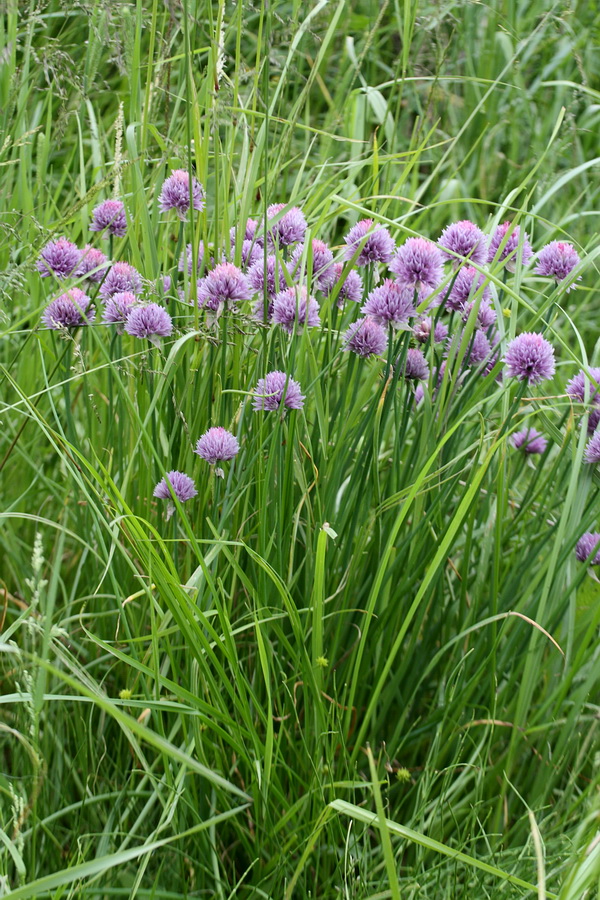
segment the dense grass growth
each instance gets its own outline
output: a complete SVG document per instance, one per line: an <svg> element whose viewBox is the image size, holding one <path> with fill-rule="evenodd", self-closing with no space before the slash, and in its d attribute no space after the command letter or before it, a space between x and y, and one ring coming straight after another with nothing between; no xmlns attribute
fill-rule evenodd
<svg viewBox="0 0 600 900"><path fill-rule="evenodd" d="M0 14L0 292L2 296L0 582L1 654L0 893L16 897L305 898L594 897L599 889L598 723L600 592L593 569L575 559L574 548L583 532L599 530L598 473L584 461L590 404L572 402L565 385L582 368L597 367L600 65L592 47L599 28L592 4L375 2L371 0L242 2L6 3ZM326 241L348 273L344 236L362 218L386 227L398 247L414 235L436 240L447 224L470 218L490 235L505 220L527 232L536 252L552 240L570 241L582 259L574 277L557 284L523 264L523 238L509 267L500 259L481 266L497 317L497 347L481 364L468 364L483 288L473 294L477 308L463 326L460 312L432 311L451 328L449 346L423 344L430 369L420 404L403 372L413 333L390 329L384 354L364 360L344 349L344 332L359 315L359 305L319 291L320 327L286 331L253 318L249 300L213 319L195 304L197 282L225 256L239 267L244 224L252 216L264 236L266 210L273 202L302 207L309 228L296 273L307 283L315 270L310 238ZM155 344L102 324L101 283L39 276L41 248L60 235L134 265L143 278L143 298L168 308L175 330ZM507 377L503 357L510 340L524 332L541 332L556 350L556 374L536 386ZM67 285L86 289L97 311L94 325L62 332L43 327L40 316ZM160 208L163 183L173 168L193 172L204 187L205 208L181 220ZM302 410L254 410L256 383L274 369L298 381L305 399ZM236 434L241 449L220 476L193 449L211 425ZM193 476L198 494L167 517L168 501L152 496L157 482L171 469ZM111 197L125 201L127 234L109 238L89 230L94 207ZM549 442L541 457L515 451L511 437L522 427L536 427ZM364 298L388 272L382 265L363 268ZM456 271L448 261L437 297L455 285ZM291 271L292 249L276 246L277 266ZM192 271L177 261L191 242ZM432 301L414 292L421 313Z"/></svg>

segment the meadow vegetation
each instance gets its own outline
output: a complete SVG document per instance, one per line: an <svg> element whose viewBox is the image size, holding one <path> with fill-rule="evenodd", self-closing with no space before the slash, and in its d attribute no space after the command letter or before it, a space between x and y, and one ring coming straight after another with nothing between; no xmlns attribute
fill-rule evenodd
<svg viewBox="0 0 600 900"><path fill-rule="evenodd" d="M0 897L382 900L386 898L593 898L600 888L599 789L600 588L596 574L600 477L598 320L600 71L597 6L588 2L423 0L213 1L4 0L0 13L0 624ZM468 219L483 231L467 258L436 246L445 228Z"/></svg>

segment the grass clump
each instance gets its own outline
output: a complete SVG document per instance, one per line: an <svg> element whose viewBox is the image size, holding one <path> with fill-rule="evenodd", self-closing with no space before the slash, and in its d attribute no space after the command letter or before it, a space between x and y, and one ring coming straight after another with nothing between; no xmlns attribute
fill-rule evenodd
<svg viewBox="0 0 600 900"><path fill-rule="evenodd" d="M598 884L597 795L598 588L594 562L597 542L597 256L596 61L587 48L593 10L554 4L327 3L211 4L186 0L181 4L6 5L1 18L2 202L2 530L2 891L14 897L467 897L593 897Z"/></svg>

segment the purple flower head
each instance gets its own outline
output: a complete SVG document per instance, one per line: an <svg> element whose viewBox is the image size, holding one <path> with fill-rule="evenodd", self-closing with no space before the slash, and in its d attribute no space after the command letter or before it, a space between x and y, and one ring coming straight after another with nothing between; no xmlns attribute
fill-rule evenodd
<svg viewBox="0 0 600 900"><path fill-rule="evenodd" d="M361 312L373 318L381 324L389 324L396 328L406 325L410 317L416 314L413 304L413 289L387 278L382 284L369 293L366 303L361 308Z"/></svg>
<svg viewBox="0 0 600 900"><path fill-rule="evenodd" d="M568 382L566 389L568 395L581 402L585 402L585 390L586 382L588 385L588 402L592 403L593 405L588 417L588 432L593 434L600 421L600 367L592 367L588 369L589 375L583 369Z"/></svg>
<svg viewBox="0 0 600 900"><path fill-rule="evenodd" d="M267 208L267 238L270 245L288 246L296 242L302 242L305 236L307 225L304 215L299 207L292 207L274 223L270 222L285 208L287 204L273 204Z"/></svg>
<svg viewBox="0 0 600 900"><path fill-rule="evenodd" d="M448 226L443 230L438 242L444 257L451 260L455 267L459 266L464 259L468 259L478 265L483 265L487 260L486 238L482 230L470 220L462 220Z"/></svg>
<svg viewBox="0 0 600 900"><path fill-rule="evenodd" d="M234 265L230 263L223 263L218 265L204 278L198 284L198 301L199 305L212 311L218 311L221 306L233 306L240 301L249 300L251 296L250 287L245 275Z"/></svg>
<svg viewBox="0 0 600 900"><path fill-rule="evenodd" d="M351 260L364 240L364 243L355 262L359 266L365 266L374 262L388 263L394 254L395 246L394 242L386 228L380 225L375 225L371 219L363 219L352 227L344 239L347 246L345 252L345 259Z"/></svg>
<svg viewBox="0 0 600 900"><path fill-rule="evenodd" d="M171 517L175 510L175 505L173 502L173 493L180 503L183 503L198 495L193 479L186 474L172 469L166 476L159 481L154 490L153 495L160 499L167 499L169 502L167 508L167 518Z"/></svg>
<svg viewBox="0 0 600 900"><path fill-rule="evenodd" d="M194 453L195 452L210 464L215 466L217 462L230 460L234 458L239 451L240 447L236 437L223 427L218 426L209 429L198 439ZM222 474L221 470L218 470L218 474Z"/></svg>
<svg viewBox="0 0 600 900"><path fill-rule="evenodd" d="M333 253L325 242L315 238L311 243L312 249L312 275L315 288L325 291L331 288L336 279L335 270L333 264ZM304 252L304 243L297 246L292 255L292 268L296 268L296 275L298 276L300 272L302 256ZM308 264L303 269L307 272Z"/></svg>
<svg viewBox="0 0 600 900"><path fill-rule="evenodd" d="M462 364L464 367L469 366L476 367L489 358L492 351L492 347L488 338L484 332L480 330L475 330L470 337Z"/></svg>
<svg viewBox="0 0 600 900"><path fill-rule="evenodd" d="M269 255L266 261L266 278L265 275L265 266L264 259L261 259L252 265L248 272L247 277L248 283L253 293L266 294L271 301L277 293L285 289L287 285L284 273L286 269L285 264L274 255Z"/></svg>
<svg viewBox="0 0 600 900"><path fill-rule="evenodd" d="M171 499L172 496L170 487L179 501L183 503L197 495L193 479L184 473L172 469L166 476L159 481L154 490L153 496L162 499Z"/></svg>
<svg viewBox="0 0 600 900"><path fill-rule="evenodd" d="M249 240L250 241L254 241L257 245L262 246L263 244L263 238L256 238L256 232L260 223L250 217L246 222L243 233L242 238L243 241ZM236 234L237 230L236 226L230 227L230 243L234 248L236 241Z"/></svg>
<svg viewBox="0 0 600 900"><path fill-rule="evenodd" d="M568 277L580 260L579 256L572 245L567 242L553 241L542 248L538 256L538 262L533 272L540 275L553 278L558 282ZM572 284L567 289L567 293L576 285Z"/></svg>
<svg viewBox="0 0 600 900"><path fill-rule="evenodd" d="M585 393L586 383L588 386L588 402L600 402L600 367L591 367L586 371L582 368L567 384L566 391L572 398L581 402L585 402Z"/></svg>
<svg viewBox="0 0 600 900"><path fill-rule="evenodd" d="M81 290L77 288L71 288L48 305L42 316L42 321L49 329L58 330L65 328L73 328L91 323L95 317L95 310L91 303L91 299Z"/></svg>
<svg viewBox="0 0 600 900"><path fill-rule="evenodd" d="M546 450L547 444L547 440L542 434L534 428L524 428L514 433L511 438L511 442L514 448L518 450L522 450L526 455L541 454Z"/></svg>
<svg viewBox="0 0 600 900"><path fill-rule="evenodd" d="M170 275L162 275L162 290L163 294L167 294L171 289L172 284L172 280ZM160 278L159 281L160 284Z"/></svg>
<svg viewBox="0 0 600 900"><path fill-rule="evenodd" d="M390 270L397 276L399 281L416 289L429 288L434 289L439 286L443 278L443 256L436 244L431 241L419 237L410 238L399 248L390 264Z"/></svg>
<svg viewBox="0 0 600 900"><path fill-rule="evenodd" d="M383 326L371 318L367 317L353 322L343 336L344 340L344 350L352 351L359 356L365 358L376 355L382 355L387 346L388 336Z"/></svg>
<svg viewBox="0 0 600 900"><path fill-rule="evenodd" d="M178 271L183 272L186 265L187 264L188 275L192 275L192 247L191 243L187 243L185 251L181 253L178 262ZM198 248L197 264L196 271L200 273L204 255L204 248L201 241Z"/></svg>
<svg viewBox="0 0 600 900"><path fill-rule="evenodd" d="M159 199L159 207L162 213L175 209L180 219L185 222L190 206L190 180L188 171L183 169L177 169L164 181ZM192 175L191 185L192 205L195 210L202 211L205 205L203 187L196 178Z"/></svg>
<svg viewBox="0 0 600 900"><path fill-rule="evenodd" d="M114 295L108 299L105 305L102 319L103 323L108 325L113 324L121 325L125 323L130 312L139 301L135 294L128 292L121 292Z"/></svg>
<svg viewBox="0 0 600 900"><path fill-rule="evenodd" d="M363 292L363 281L361 276L356 270L350 270L341 286L337 296L337 307L341 309L346 301L359 302L362 300ZM344 267L342 263L334 263L333 268L334 277L331 285L324 289L327 296L332 292L337 284L341 279Z"/></svg>
<svg viewBox="0 0 600 900"><path fill-rule="evenodd" d="M585 449L585 462L592 464L600 463L600 431L596 431L589 440Z"/></svg>
<svg viewBox="0 0 600 900"><path fill-rule="evenodd" d="M99 283L103 279L108 267L108 260L105 254L101 251L87 244L81 254L79 263L74 274L78 277L86 277L90 281Z"/></svg>
<svg viewBox="0 0 600 900"><path fill-rule="evenodd" d="M306 287L290 287L278 293L273 302L272 319L273 323L281 325L284 330L291 334L296 330L298 334L302 333L304 327L315 327L320 324L319 313L319 305L315 299L309 296Z"/></svg>
<svg viewBox="0 0 600 900"><path fill-rule="evenodd" d="M486 331L495 324L497 317L496 312L489 300L482 298L478 303L478 307L475 324L476 328ZM462 316L463 322L467 322L477 301L471 301L464 304L462 308Z"/></svg>
<svg viewBox="0 0 600 900"><path fill-rule="evenodd" d="M489 300L491 296L490 287L486 280L486 276L479 272L473 267L467 266L460 269L455 277L454 282L447 296L446 303L446 308L451 311L462 311L465 304L472 300L475 293L481 291L482 299L482 303Z"/></svg>
<svg viewBox="0 0 600 900"><path fill-rule="evenodd" d="M576 557L580 562L585 562L589 559L589 565L600 565L600 533L592 532L585 532L578 541L575 550Z"/></svg>
<svg viewBox="0 0 600 900"><path fill-rule="evenodd" d="M431 330L434 326L433 339L434 344L441 343L446 341L448 336L448 328L445 323L439 321L433 326L434 319L428 315L419 319L413 329L413 333L416 339L420 343L428 343L431 338Z"/></svg>
<svg viewBox="0 0 600 900"><path fill-rule="evenodd" d="M521 381L526 381L531 385L553 377L555 371L554 348L541 334L526 332L513 339L508 345L505 356L506 368L506 374L510 377L514 377Z"/></svg>
<svg viewBox="0 0 600 900"><path fill-rule="evenodd" d="M40 258L35 264L42 277L54 276L59 279L63 279L73 274L79 263L81 256L81 252L77 246L63 237L50 242L42 249Z"/></svg>
<svg viewBox="0 0 600 900"><path fill-rule="evenodd" d="M137 306L130 311L125 324L125 331L135 337L146 338L157 345L159 338L171 335L173 328L172 320L167 310L155 303L151 303L144 306Z"/></svg>
<svg viewBox="0 0 600 900"><path fill-rule="evenodd" d="M129 292L140 294L142 290L142 280L138 271L132 266L125 262L117 262L111 267L102 284L99 292L104 301L116 293Z"/></svg>
<svg viewBox="0 0 600 900"><path fill-rule="evenodd" d="M588 434L593 434L600 422L600 405L595 404L592 409L589 413L588 418L588 424L587 428Z"/></svg>
<svg viewBox="0 0 600 900"><path fill-rule="evenodd" d="M242 242L241 251L241 258L242 266L248 269L256 263L264 259L264 247L253 240L246 239ZM232 256L234 252L234 249L232 249Z"/></svg>
<svg viewBox="0 0 600 900"><path fill-rule="evenodd" d="M429 377L429 367L426 358L420 349L409 348L407 352L403 370L404 379L408 380L427 381Z"/></svg>
<svg viewBox="0 0 600 900"><path fill-rule="evenodd" d="M89 230L95 232L103 232L106 230L111 234L118 237L123 237L126 233L127 227L127 223L124 205L122 201L109 199L103 202L94 209L92 215L92 222L89 227Z"/></svg>
<svg viewBox="0 0 600 900"><path fill-rule="evenodd" d="M276 370L267 374L265 378L259 380L253 392L254 396L253 406L254 410L278 410L282 402L285 407L292 409L303 409L305 397L301 394L301 386L284 372Z"/></svg>
<svg viewBox="0 0 600 900"><path fill-rule="evenodd" d="M500 261L508 260L506 267L509 271L514 272L519 254L522 253L522 265L526 266L534 254L526 232L523 233L523 239L520 246L520 226L512 226L512 222L505 222L497 227L490 241L488 252L488 262L493 262L496 258ZM499 247L505 242L501 251ZM508 238L505 236L510 232Z"/></svg>

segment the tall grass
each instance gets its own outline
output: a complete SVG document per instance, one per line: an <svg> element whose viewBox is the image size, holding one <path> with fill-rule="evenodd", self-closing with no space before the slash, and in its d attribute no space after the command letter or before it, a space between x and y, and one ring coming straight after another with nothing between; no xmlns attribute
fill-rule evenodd
<svg viewBox="0 0 600 900"><path fill-rule="evenodd" d="M579 367L597 364L598 68L589 37L598 24L591 5L332 2L217 3L23 4L7 0L0 16L2 382L1 409L2 687L1 890L13 897L403 898L408 897L592 897L598 889L598 582L572 552L581 532L598 528L598 478L582 461L587 434L564 389ZM177 260L184 241L214 257L229 248L229 232L277 201L302 206L311 231L340 252L350 224L367 216L387 226L398 243L416 233L435 239L448 222L470 217L488 230L508 218L529 232L537 249L554 238L572 241L584 259L582 281L568 294L522 268L507 278L501 266L490 267L503 343L523 331L544 331L557 350L557 377L527 392L474 370L458 378L469 340L455 339L439 391L432 381L418 410L392 359L360 360L343 351L340 334L358 311L322 301L322 330L289 336L225 314L216 329L161 282L167 273L192 297L198 272L177 274ZM177 333L157 347L97 325L65 338L38 326L42 310L60 287L34 270L41 246L61 233L83 246L95 204L114 193L127 203L128 233L111 241L111 258L130 261L173 314ZM193 170L206 188L206 210L183 225L158 210L160 187L172 167ZM272 368L286 371L303 386L305 408L285 415L252 410L252 388ZM221 479L191 451L210 425L223 425L240 437L241 451ZM152 489L170 468L192 473L200 494L167 521ZM511 433L534 424L550 439L547 451L533 464L510 448Z"/></svg>

